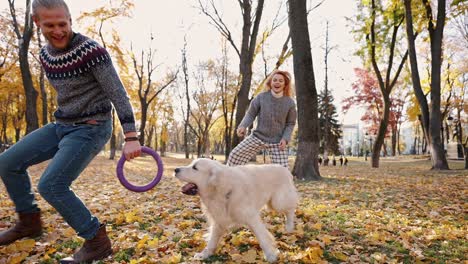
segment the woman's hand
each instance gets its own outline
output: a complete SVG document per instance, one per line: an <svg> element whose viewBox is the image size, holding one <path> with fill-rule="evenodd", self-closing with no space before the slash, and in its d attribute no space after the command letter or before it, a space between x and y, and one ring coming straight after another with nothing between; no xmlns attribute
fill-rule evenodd
<svg viewBox="0 0 468 264"><path fill-rule="evenodd" d="M246 128L244 127L238 127L237 131L237 135L240 137L244 137L246 132Z"/></svg>
<svg viewBox="0 0 468 264"><path fill-rule="evenodd" d="M285 150L288 144L286 140L284 139L282 139L279 144L279 149L281 150Z"/></svg>

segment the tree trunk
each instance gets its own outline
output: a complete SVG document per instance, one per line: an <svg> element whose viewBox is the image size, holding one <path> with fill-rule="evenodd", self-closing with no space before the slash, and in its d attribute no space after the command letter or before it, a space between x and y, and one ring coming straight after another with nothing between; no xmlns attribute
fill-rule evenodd
<svg viewBox="0 0 468 264"><path fill-rule="evenodd" d="M114 160L116 152L116 142L115 125L116 120L115 113L115 109L113 109L112 112L112 132L110 140L110 151L109 158L110 160Z"/></svg>
<svg viewBox="0 0 468 264"><path fill-rule="evenodd" d="M190 103L189 84L189 75L187 61L187 48L186 50L187 42L185 36L184 39L184 46L181 52L182 52L182 69L184 76L185 93L186 103L187 106L185 115L183 120L184 128L184 136L183 140L184 140L183 144L185 152L185 158L189 160L189 155L190 153L188 141L189 131L188 133L189 127L189 123L191 107Z"/></svg>
<svg viewBox="0 0 468 264"><path fill-rule="evenodd" d="M398 154L400 157L401 153L401 149L400 144L401 146L400 137L400 127L397 131L397 142L396 142Z"/></svg>
<svg viewBox="0 0 468 264"><path fill-rule="evenodd" d="M438 7L437 22L435 30L429 30L431 43L431 108L429 129L431 137L431 153L433 169L445 170L449 169L443 145L440 134L441 121L441 113L440 109L441 103L441 75L442 53L442 46L443 32L445 21L445 0L438 0ZM425 4L429 5L426 0L424 0Z"/></svg>
<svg viewBox="0 0 468 264"><path fill-rule="evenodd" d="M443 31L445 20L445 0L439 0L438 5L437 24L435 30L433 24L432 11L430 5L427 0L423 0L427 15L428 21L428 27L431 44L431 107L430 111L424 92L422 90L418 71L417 58L415 46L415 38L413 30L413 26L411 4L411 0L404 0L405 5L406 27L409 49L412 83L421 110L422 118L422 123L424 134L431 151L432 169L438 169L443 170L448 169L448 163L446 159L440 134L441 119L440 100L440 77L442 54L442 43Z"/></svg>
<svg viewBox="0 0 468 264"><path fill-rule="evenodd" d="M151 144L151 143L153 139L153 134L156 133L156 130L154 126L153 125L149 128L147 140L149 148L150 147L152 147Z"/></svg>
<svg viewBox="0 0 468 264"><path fill-rule="evenodd" d="M383 103L383 107L384 109L382 118L379 127L376 137L372 152L371 163L373 168L379 168L380 153L384 144L385 136L387 129L388 125L388 121L390 113L390 100L387 96L383 96L384 98ZM384 150L385 154L386 152L386 147Z"/></svg>
<svg viewBox="0 0 468 264"><path fill-rule="evenodd" d="M465 163L464 169L468 169L468 147L465 143L465 146L463 146L464 151L464 155Z"/></svg>
<svg viewBox="0 0 468 264"><path fill-rule="evenodd" d="M241 122L249 105L249 97L248 99L251 84L252 74L252 67L256 45L259 26L263 10L264 0L258 0L257 7L255 14L253 17L255 20L252 28L251 0L242 0L243 12L243 18L242 41L239 66L241 78L241 86L237 96L237 109L235 117L235 127L237 128ZM240 143L240 139L235 132L234 134L232 148L236 147Z"/></svg>
<svg viewBox="0 0 468 264"><path fill-rule="evenodd" d="M311 180L317 180L321 179L318 165L319 143L319 139L318 102L310 43L307 19L306 0L289 0L289 24L291 35L293 51L293 58L298 110L298 150L294 166L293 173L298 179Z"/></svg>
<svg viewBox="0 0 468 264"><path fill-rule="evenodd" d="M148 104L145 102L147 101L142 99L140 100L141 106L141 117L140 132L139 130L140 136L139 140L141 145L141 146L145 146L145 134L146 122L147 118Z"/></svg>
<svg viewBox="0 0 468 264"><path fill-rule="evenodd" d="M37 108L37 99L38 93L35 89L33 83L28 58L29 53L28 53L30 41L33 33L33 24L30 12L31 2L30 0L26 0L25 21L23 28L23 32L21 36L20 30L21 26L17 23L16 12L13 0L8 0L9 2L10 11L13 21L13 25L18 41L18 54L23 85L25 93L26 105L26 135L39 127L38 123Z"/></svg>
<svg viewBox="0 0 468 264"><path fill-rule="evenodd" d="M328 45L329 39L328 40L329 27L328 22L327 20L326 28L326 32L325 55L324 62L325 66L325 70L324 91L324 95L323 102L322 102L325 106L325 111L321 114L326 117L323 119L324 123L324 130L323 128L324 134L322 135L323 139L323 143L324 159L328 159L329 147L329 134L330 132L328 119L330 116L328 112L330 111L329 107L330 101L329 103L328 86L328 58L330 51L331 53L331 49ZM325 163L326 167L329 164Z"/></svg>
<svg viewBox="0 0 468 264"><path fill-rule="evenodd" d="M45 87L45 75L44 70L42 66L40 66L39 83L41 95L42 107L42 124L43 126L47 124L48 122L48 104L47 93ZM37 37L38 47L42 49L42 44L40 31L41 30L37 29Z"/></svg>
<svg viewBox="0 0 468 264"><path fill-rule="evenodd" d="M391 69L392 69L398 30L402 22L394 13L394 21L393 30L390 43L389 56L385 81L383 78L377 63L376 48L376 29L375 31L376 14L377 8L374 0L371 1L371 19L372 21L370 29L370 47L371 53L370 55L373 69L378 80L379 86L383 101L384 107L383 115L380 124L375 144L373 148L372 161L371 160L372 167L377 168L379 167L380 151L384 142L389 120L391 103L390 99L390 95L408 56L408 52L406 52L401 61L393 80L391 80ZM387 150L385 146L384 151L386 157L387 154ZM369 35L367 37L369 41Z"/></svg>
<svg viewBox="0 0 468 264"><path fill-rule="evenodd" d="M160 144L160 153L162 157L164 157L166 156L167 146L165 139L164 141L163 132L166 133L168 132L164 132L164 127L161 131L160 139L161 137ZM155 130L154 131L155 136L156 134L156 129L153 125L151 128L151 131ZM148 143L150 143L150 137L148 137Z"/></svg>
<svg viewBox="0 0 468 264"><path fill-rule="evenodd" d="M19 141L21 137L21 129L19 128L15 128L15 143Z"/></svg>
<svg viewBox="0 0 468 264"><path fill-rule="evenodd" d="M396 124L393 128L392 126L392 131L391 144L392 156L396 156L397 140L397 135Z"/></svg>
<svg viewBox="0 0 468 264"><path fill-rule="evenodd" d="M20 55L20 67L22 75L22 79L24 87L26 98L26 134L30 133L39 127L38 122L38 118L36 108L37 110L37 101L38 93L35 89L33 85L31 73L29 68L29 64L27 56L27 50L25 50L26 55ZM24 52L23 50L20 54Z"/></svg>
<svg viewBox="0 0 468 264"><path fill-rule="evenodd" d="M0 139L0 143L8 143L7 140L7 131L8 119L8 115L7 111L6 111L1 114L1 128L0 135L1 135Z"/></svg>
<svg viewBox="0 0 468 264"><path fill-rule="evenodd" d="M211 155L211 151L210 147L211 147L209 136L209 130L207 129L203 136L204 138L203 142L204 144L204 154L206 158L209 158Z"/></svg>

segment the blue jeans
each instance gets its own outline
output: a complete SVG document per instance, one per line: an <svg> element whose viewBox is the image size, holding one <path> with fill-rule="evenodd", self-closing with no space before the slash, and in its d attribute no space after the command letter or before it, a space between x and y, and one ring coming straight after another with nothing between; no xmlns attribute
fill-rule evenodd
<svg viewBox="0 0 468 264"><path fill-rule="evenodd" d="M104 146L110 137L112 130L112 120L101 121L96 125L86 124L68 125L51 123L30 133L6 151L0 155L0 175L13 202L18 213L29 213L39 211L32 188L27 168L35 164L51 159L49 164L39 181L38 190L42 197L56 209L70 226L76 231L78 235L88 240L95 236L100 224L97 218L93 216L83 203L69 187Z"/></svg>

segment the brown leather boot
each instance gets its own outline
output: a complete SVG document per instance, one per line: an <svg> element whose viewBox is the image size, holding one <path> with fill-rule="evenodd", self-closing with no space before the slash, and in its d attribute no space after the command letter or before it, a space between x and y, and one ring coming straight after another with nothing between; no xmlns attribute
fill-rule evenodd
<svg viewBox="0 0 468 264"><path fill-rule="evenodd" d="M40 212L36 212L32 213L18 213L19 220L14 227L0 233L0 246L9 244L19 239L26 237L30 237L32 238L40 236L42 233L42 224L40 216Z"/></svg>
<svg viewBox="0 0 468 264"><path fill-rule="evenodd" d="M107 235L105 225L102 223L99 229L94 238L90 240L86 240L80 250L70 257L65 258L60 261L61 264L82 263L90 263L93 261L102 259L112 254L111 242Z"/></svg>

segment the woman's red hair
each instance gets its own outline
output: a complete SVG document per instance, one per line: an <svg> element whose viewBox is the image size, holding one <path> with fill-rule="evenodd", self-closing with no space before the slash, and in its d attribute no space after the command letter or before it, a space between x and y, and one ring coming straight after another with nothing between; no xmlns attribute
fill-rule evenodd
<svg viewBox="0 0 468 264"><path fill-rule="evenodd" d="M271 83L274 76L274 75L279 74L283 76L285 80L285 86L283 91L283 95L291 97L292 96L291 77L290 73L286 71L276 70L269 76L266 82L266 89L267 91L271 90Z"/></svg>

